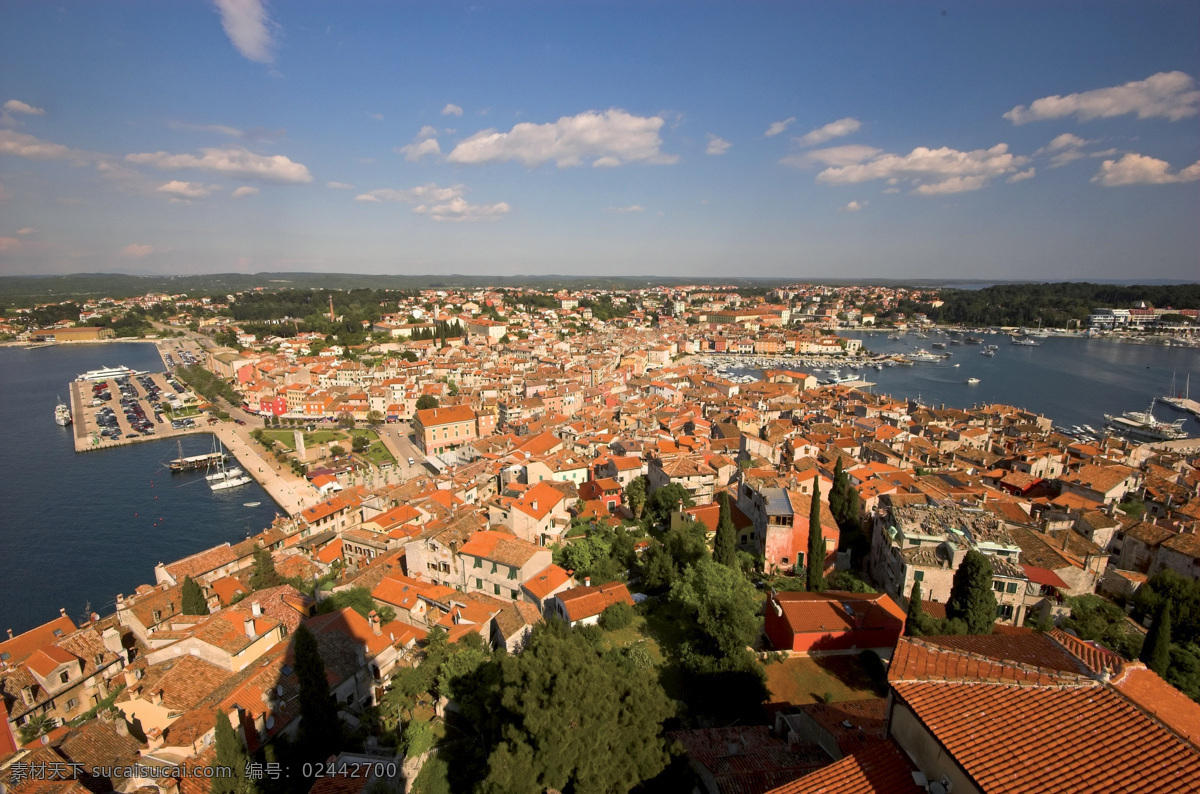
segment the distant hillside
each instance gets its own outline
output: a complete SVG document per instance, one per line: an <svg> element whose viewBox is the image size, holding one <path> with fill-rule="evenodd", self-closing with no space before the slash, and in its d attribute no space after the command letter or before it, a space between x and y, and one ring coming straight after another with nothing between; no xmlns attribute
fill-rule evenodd
<svg viewBox="0 0 1200 794"><path fill-rule="evenodd" d="M187 276L139 276L100 273L59 276L20 276L0 277L0 305L17 306L101 297L123 298L154 292L196 295L224 294L257 288L276 289L284 288L349 290L362 288L401 290L496 287L500 288L577 289L589 288L627 290L650 286L713 285L734 285L767 289L791 283L816 283L832 285L872 284L931 288L948 284L967 285L973 283L970 279L860 280L817 280L798 277L785 279L755 279L687 277L617 277L552 275L538 276L477 276L454 274L432 275L389 275L287 272L248 274L231 273Z"/></svg>

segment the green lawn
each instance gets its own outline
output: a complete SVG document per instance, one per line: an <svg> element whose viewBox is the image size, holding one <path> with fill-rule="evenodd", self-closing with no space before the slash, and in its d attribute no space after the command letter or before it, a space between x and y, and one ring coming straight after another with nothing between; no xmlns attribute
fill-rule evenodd
<svg viewBox="0 0 1200 794"><path fill-rule="evenodd" d="M826 693L831 693L834 701L866 699L878 696L870 676L856 656L826 656L822 657L792 657L780 662L763 665L772 702L785 702L795 705L822 702Z"/></svg>
<svg viewBox="0 0 1200 794"><path fill-rule="evenodd" d="M312 448L328 442L338 442L346 439L347 435L344 431L330 430L320 430L311 433L305 432L303 436L306 447ZM264 431L267 436L277 441L289 450L294 452L294 431L289 429L268 429Z"/></svg>
<svg viewBox="0 0 1200 794"><path fill-rule="evenodd" d="M350 431L350 435L356 437L366 437L371 444L362 456L377 467L387 463L395 464L395 458L379 439L378 435L375 431L367 429L358 429Z"/></svg>
<svg viewBox="0 0 1200 794"><path fill-rule="evenodd" d="M636 615L630 625L617 631L604 631L605 649L616 647L627 648L638 643L644 643L655 665L659 667L664 661L664 656L658 643L654 637L650 635L646 619L640 615Z"/></svg>

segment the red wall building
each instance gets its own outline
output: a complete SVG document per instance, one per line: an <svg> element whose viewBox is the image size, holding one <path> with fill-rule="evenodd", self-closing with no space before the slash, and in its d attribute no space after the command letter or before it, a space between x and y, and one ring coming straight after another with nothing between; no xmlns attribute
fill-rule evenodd
<svg viewBox="0 0 1200 794"><path fill-rule="evenodd" d="M906 614L890 597L883 593L861 594L832 591L823 593L795 592L772 593L764 607L764 629L774 648L803 654L856 653L871 649L888 659L904 629Z"/></svg>

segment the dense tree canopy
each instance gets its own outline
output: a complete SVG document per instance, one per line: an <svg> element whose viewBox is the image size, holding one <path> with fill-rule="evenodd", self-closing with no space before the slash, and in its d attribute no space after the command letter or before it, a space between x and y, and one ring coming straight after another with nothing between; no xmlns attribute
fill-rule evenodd
<svg viewBox="0 0 1200 794"><path fill-rule="evenodd" d="M301 751L310 758L322 759L339 748L342 736L342 729L336 701L329 689L324 662L320 655L316 638L307 627L302 624L296 630L293 649L295 670L299 686L299 702L300 712L299 743Z"/></svg>
<svg viewBox="0 0 1200 794"><path fill-rule="evenodd" d="M809 543L807 551L807 564L806 579L807 589L812 592L819 592L824 590L824 570L826 562L826 553L821 524L820 484L818 478L814 483L814 487L810 505L809 526Z"/></svg>
<svg viewBox="0 0 1200 794"><path fill-rule="evenodd" d="M200 616L209 614L209 610L201 587L189 576L185 576L182 586L181 595L181 610L183 614Z"/></svg>
<svg viewBox="0 0 1200 794"><path fill-rule="evenodd" d="M728 567L738 567L737 548L737 536L736 529L733 523L729 494L722 493L719 499L720 509L718 523L714 540L713 556L715 561Z"/></svg>
<svg viewBox="0 0 1200 794"><path fill-rule="evenodd" d="M991 634L996 616L997 604L993 591L993 567L986 555L972 549L968 551L959 567L955 572L950 597L946 605L947 618L965 621L969 634Z"/></svg>
<svg viewBox="0 0 1200 794"><path fill-rule="evenodd" d="M761 628L760 604L755 588L740 572L707 559L702 559L685 570L680 579L671 586L670 600L690 613L709 641L702 651L730 656L740 652L755 641Z"/></svg>
<svg viewBox="0 0 1200 794"><path fill-rule="evenodd" d="M535 628L522 654L492 660L455 684L463 689L474 688L474 697L465 699L464 714L478 728L487 763L480 765L452 763L450 772L483 778L477 789L486 792L539 792L550 788L577 793L625 792L662 771L668 761L661 724L674 713L674 706L651 671L633 667L590 641L588 633L572 629L553 619Z"/></svg>

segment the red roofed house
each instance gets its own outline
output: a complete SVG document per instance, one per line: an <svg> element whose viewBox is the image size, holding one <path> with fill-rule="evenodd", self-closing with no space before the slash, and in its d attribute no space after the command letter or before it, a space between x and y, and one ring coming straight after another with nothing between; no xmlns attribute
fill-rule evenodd
<svg viewBox="0 0 1200 794"><path fill-rule="evenodd" d="M819 654L858 653L871 648L883 658L889 658L898 638L903 634L906 614L890 597L883 593L861 594L832 591L824 593L792 592L772 593L764 609L764 630L775 649L805 654Z"/></svg>
<svg viewBox="0 0 1200 794"><path fill-rule="evenodd" d="M552 553L550 549L539 546L507 533L488 530L476 533L459 548L458 552L465 581L461 584L465 592L479 592L495 597L512 601L521 600L521 584L552 563Z"/></svg>
<svg viewBox="0 0 1200 794"><path fill-rule="evenodd" d="M561 528L555 526L555 521L559 519L564 527L569 521L567 500L565 494L547 482L539 482L528 489L522 497L512 502L508 515L504 516L505 522L515 535L538 545L547 546L557 541L561 533Z"/></svg>
<svg viewBox="0 0 1200 794"><path fill-rule="evenodd" d="M555 595L572 587L573 582L570 574L558 565L551 564L522 584L525 600L535 605L540 613L545 614L551 598Z"/></svg>
<svg viewBox="0 0 1200 794"><path fill-rule="evenodd" d="M574 588L556 595L551 603L554 614L565 620L572 626L579 624L592 625L597 624L600 614L609 606L618 602L623 602L632 606L634 602L626 586L620 582L611 582L597 587L586 586Z"/></svg>
<svg viewBox="0 0 1200 794"><path fill-rule="evenodd" d="M417 411L413 425L416 441L423 454L428 455L439 454L447 450L451 450L476 440L476 418L474 410L468 406L451 406L443 408L426 409Z"/></svg>

